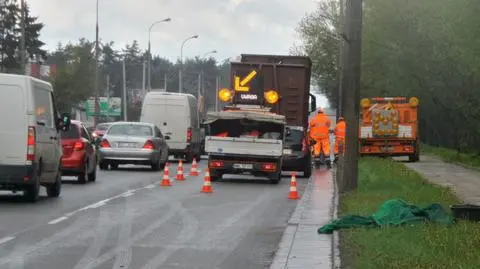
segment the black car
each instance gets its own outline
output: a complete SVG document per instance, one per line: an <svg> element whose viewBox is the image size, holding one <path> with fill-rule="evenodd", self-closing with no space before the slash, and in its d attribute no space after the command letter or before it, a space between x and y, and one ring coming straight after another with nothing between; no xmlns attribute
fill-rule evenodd
<svg viewBox="0 0 480 269"><path fill-rule="evenodd" d="M290 130L288 135L285 138L282 170L287 171L296 171L304 173L303 177L310 177L312 172L311 157L310 148L308 142L306 138L307 134L302 126L287 126Z"/></svg>

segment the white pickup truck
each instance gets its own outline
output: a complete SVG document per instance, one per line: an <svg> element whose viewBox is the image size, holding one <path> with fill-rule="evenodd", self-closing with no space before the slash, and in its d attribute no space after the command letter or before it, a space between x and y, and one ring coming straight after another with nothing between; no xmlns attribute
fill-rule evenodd
<svg viewBox="0 0 480 269"><path fill-rule="evenodd" d="M205 139L205 151L209 157L208 161L210 172L211 181L217 180L225 174L240 174L247 173L257 176L263 176L268 177L270 182L274 184L278 183L281 178L282 159L283 153L284 136L286 135L286 121L284 116L267 112L259 111L238 111L224 111L207 114L207 120L203 123L209 126L209 134ZM253 136L251 132L257 132Z"/></svg>

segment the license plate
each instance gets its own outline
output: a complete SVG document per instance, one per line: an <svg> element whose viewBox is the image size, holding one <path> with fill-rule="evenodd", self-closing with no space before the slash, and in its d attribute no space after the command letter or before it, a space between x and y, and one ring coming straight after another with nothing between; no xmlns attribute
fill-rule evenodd
<svg viewBox="0 0 480 269"><path fill-rule="evenodd" d="M290 149L283 149L283 154L289 155L292 154L292 150Z"/></svg>
<svg viewBox="0 0 480 269"><path fill-rule="evenodd" d="M383 147L382 148L383 153L384 152L393 151L393 147L389 146L385 146Z"/></svg>
<svg viewBox="0 0 480 269"><path fill-rule="evenodd" d="M119 143L119 147L128 148L132 148L136 147L136 144L134 143Z"/></svg>
<svg viewBox="0 0 480 269"><path fill-rule="evenodd" d="M235 164L232 166L236 169L253 169L253 165L251 164Z"/></svg>

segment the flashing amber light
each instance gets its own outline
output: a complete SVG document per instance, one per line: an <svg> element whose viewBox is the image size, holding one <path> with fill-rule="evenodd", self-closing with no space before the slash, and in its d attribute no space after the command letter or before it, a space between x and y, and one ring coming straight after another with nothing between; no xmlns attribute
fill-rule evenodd
<svg viewBox="0 0 480 269"><path fill-rule="evenodd" d="M264 95L266 102L270 104L274 104L278 102L279 98L279 96L277 92L273 90L269 90L265 92Z"/></svg>
<svg viewBox="0 0 480 269"><path fill-rule="evenodd" d="M224 88L220 90L218 94L219 99L224 102L228 102L232 100L233 96L233 94L231 90L226 88Z"/></svg>
<svg viewBox="0 0 480 269"><path fill-rule="evenodd" d="M419 104L419 99L416 97L411 97L409 100L409 105L412 107L417 107Z"/></svg>
<svg viewBox="0 0 480 269"><path fill-rule="evenodd" d="M371 104L369 99L368 98L364 98L362 99L361 99L360 103L362 108L366 108L370 107Z"/></svg>

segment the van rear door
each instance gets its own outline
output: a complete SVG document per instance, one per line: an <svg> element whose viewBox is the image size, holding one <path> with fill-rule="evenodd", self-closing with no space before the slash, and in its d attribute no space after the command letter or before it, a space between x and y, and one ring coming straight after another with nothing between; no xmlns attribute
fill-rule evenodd
<svg viewBox="0 0 480 269"><path fill-rule="evenodd" d="M189 107L185 105L176 103L178 104L174 104L164 105L167 112L164 116L162 120L163 121L159 127L164 135L170 136L170 140L167 140L170 149L185 149L187 141L187 130L189 126L190 120L190 114Z"/></svg>
<svg viewBox="0 0 480 269"><path fill-rule="evenodd" d="M0 117L0 165L25 165L27 148L28 117L26 107L26 100L25 89L18 85L4 83L0 82L0 106L2 110Z"/></svg>

